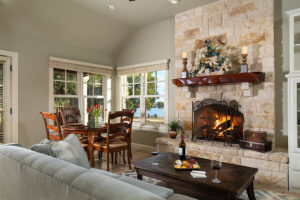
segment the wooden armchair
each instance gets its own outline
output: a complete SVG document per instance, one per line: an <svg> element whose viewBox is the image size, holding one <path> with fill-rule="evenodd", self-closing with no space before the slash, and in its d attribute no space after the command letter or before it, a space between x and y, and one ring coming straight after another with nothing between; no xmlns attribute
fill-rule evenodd
<svg viewBox="0 0 300 200"><path fill-rule="evenodd" d="M124 111L118 111L114 113L109 112L108 116L107 131L106 141L94 142L94 149L100 152L106 153L107 165L107 171L109 171L109 153L115 153L125 151L127 150L127 154L128 162L129 169L131 169L131 164L130 160L131 152L130 146L131 148L131 130L133 118L133 114L132 112ZM125 122L116 123L112 123L112 120L119 118L123 118L125 117L130 118L129 123Z"/></svg>
<svg viewBox="0 0 300 200"><path fill-rule="evenodd" d="M60 125L56 115L46 112L42 112L39 114L41 114L44 121L45 126L47 135L47 139L51 140L52 139L58 141L63 139L62 136Z"/></svg>

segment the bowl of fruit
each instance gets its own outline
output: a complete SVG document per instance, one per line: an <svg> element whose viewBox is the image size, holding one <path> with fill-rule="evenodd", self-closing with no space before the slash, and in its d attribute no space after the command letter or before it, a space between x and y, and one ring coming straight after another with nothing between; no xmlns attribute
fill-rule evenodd
<svg viewBox="0 0 300 200"><path fill-rule="evenodd" d="M177 170L196 170L200 169L200 165L198 163L195 159L192 159L188 160L180 161L182 160L176 160L174 163L174 168Z"/></svg>

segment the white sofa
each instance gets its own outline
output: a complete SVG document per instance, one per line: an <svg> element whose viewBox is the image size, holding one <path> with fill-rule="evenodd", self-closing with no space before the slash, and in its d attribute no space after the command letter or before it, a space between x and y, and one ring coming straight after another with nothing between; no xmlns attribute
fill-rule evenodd
<svg viewBox="0 0 300 200"><path fill-rule="evenodd" d="M164 199L173 200L191 200L192 198L174 193L173 190L151 184L128 177L123 176L96 169L86 169L70 163L39 153L21 147L11 146L0 146L0 200L122 200L132 200L139 199L160 200Z"/></svg>

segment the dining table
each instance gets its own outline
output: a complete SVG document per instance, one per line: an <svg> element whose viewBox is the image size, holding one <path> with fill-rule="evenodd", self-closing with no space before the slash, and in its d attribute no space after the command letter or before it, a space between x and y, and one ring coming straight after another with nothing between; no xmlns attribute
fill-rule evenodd
<svg viewBox="0 0 300 200"><path fill-rule="evenodd" d="M90 166L93 167L95 166L94 157L94 141L96 137L102 137L101 134L107 133L107 125L100 125L96 128L91 128L85 125L68 125L64 127L62 127L63 131L63 138L64 138L69 134L79 134L83 136L87 136L88 138L88 150L89 156ZM106 137L103 137L103 139L106 139Z"/></svg>

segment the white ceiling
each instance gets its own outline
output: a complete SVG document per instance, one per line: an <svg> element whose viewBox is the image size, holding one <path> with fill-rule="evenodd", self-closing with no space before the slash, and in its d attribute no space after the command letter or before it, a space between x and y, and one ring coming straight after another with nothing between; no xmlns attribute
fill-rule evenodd
<svg viewBox="0 0 300 200"><path fill-rule="evenodd" d="M109 0L110 3L116 5L116 10L112 11L105 8L106 0L0 0L0 31L48 41L79 48L95 51L104 52L108 54L112 54L120 44L139 28L173 17L176 14L217 0L185 0L175 5L170 4L167 0L136 0L134 3L127 0Z"/></svg>

